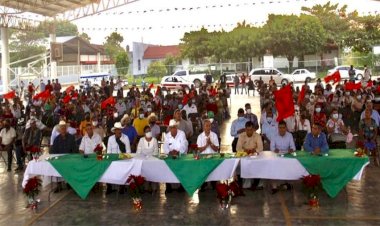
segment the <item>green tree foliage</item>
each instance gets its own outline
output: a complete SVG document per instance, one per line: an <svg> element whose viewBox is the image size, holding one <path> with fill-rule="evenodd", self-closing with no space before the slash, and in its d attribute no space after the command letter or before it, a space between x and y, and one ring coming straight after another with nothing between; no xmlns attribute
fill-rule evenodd
<svg viewBox="0 0 380 226"><path fill-rule="evenodd" d="M84 33L79 34L79 38L80 37L88 42L92 41L91 40L91 37L86 33L82 32Z"/></svg>
<svg viewBox="0 0 380 226"><path fill-rule="evenodd" d="M29 57L37 55L46 52L46 48L42 45L42 41L45 35L41 32L33 32L26 30L16 30L12 29L10 32L10 42L9 46L10 50L10 62L13 62L25 59ZM26 67L28 63L29 63L37 59L29 59L31 60L21 62L13 65L10 67ZM39 64L35 65L38 66Z"/></svg>
<svg viewBox="0 0 380 226"><path fill-rule="evenodd" d="M124 40L123 36L120 34L116 32L112 32L109 36L106 37L106 40L104 44L104 47L107 54L114 62L116 62L116 58L119 53L121 52L125 52L125 50L121 45Z"/></svg>
<svg viewBox="0 0 380 226"><path fill-rule="evenodd" d="M129 67L130 63L130 60L127 52L126 51L122 51L118 53L116 57L115 65L117 69L118 74L121 75L126 75L128 72Z"/></svg>
<svg viewBox="0 0 380 226"><path fill-rule="evenodd" d="M373 46L380 44L380 16L378 15L374 16L370 15L371 16L365 16L356 18L356 21L352 24L351 33L348 39L349 46L351 46L354 51L369 54L372 50Z"/></svg>
<svg viewBox="0 0 380 226"><path fill-rule="evenodd" d="M180 45L182 57L186 57L192 59L192 60L196 60L200 59L204 57L211 56L211 52L210 45L209 44L211 40L212 34L209 33L207 29L203 28L202 29L198 31L186 32L181 40L182 42Z"/></svg>
<svg viewBox="0 0 380 226"><path fill-rule="evenodd" d="M163 64L165 65L167 73L169 74L173 74L174 73L174 69L177 64L178 66L178 59L175 57L171 55L167 55L165 59L163 60Z"/></svg>
<svg viewBox="0 0 380 226"><path fill-rule="evenodd" d="M149 77L154 77L152 76L159 78L166 75L167 73L167 71L165 65L160 61L153 61L148 67L147 73Z"/></svg>
<svg viewBox="0 0 380 226"><path fill-rule="evenodd" d="M43 32L45 37L49 37L49 34L55 30L55 33L57 37L66 36L74 36L78 35L78 29L76 25L69 21L65 20L56 20L52 21L45 21L41 22L37 29L38 30L42 32Z"/></svg>

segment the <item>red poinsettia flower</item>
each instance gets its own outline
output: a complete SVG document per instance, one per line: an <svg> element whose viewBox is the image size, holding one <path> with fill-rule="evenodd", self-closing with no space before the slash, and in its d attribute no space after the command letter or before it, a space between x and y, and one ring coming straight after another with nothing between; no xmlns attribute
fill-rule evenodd
<svg viewBox="0 0 380 226"><path fill-rule="evenodd" d="M97 153L101 153L103 149L102 145L100 144L99 144L94 148L94 152Z"/></svg>
<svg viewBox="0 0 380 226"><path fill-rule="evenodd" d="M129 185L131 190L136 190L137 186L136 183L132 182L134 183L130 183Z"/></svg>
<svg viewBox="0 0 380 226"><path fill-rule="evenodd" d="M321 181L320 175L316 175L310 174L312 175L304 176L302 179L304 185L309 188L314 188L320 185Z"/></svg>
<svg viewBox="0 0 380 226"><path fill-rule="evenodd" d="M145 181L144 177L140 176L137 176L135 179L135 180L138 186L139 185L143 185Z"/></svg>
<svg viewBox="0 0 380 226"><path fill-rule="evenodd" d="M220 183L216 185L216 189L218 196L218 198L224 199L225 198L228 196L228 193L230 189L228 185L223 183Z"/></svg>

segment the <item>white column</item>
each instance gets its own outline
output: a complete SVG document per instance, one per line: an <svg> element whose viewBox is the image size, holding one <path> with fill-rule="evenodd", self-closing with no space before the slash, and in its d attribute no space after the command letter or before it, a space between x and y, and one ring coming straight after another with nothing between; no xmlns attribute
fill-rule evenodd
<svg viewBox="0 0 380 226"><path fill-rule="evenodd" d="M97 54L97 72L100 73L101 71L101 55L99 51Z"/></svg>
<svg viewBox="0 0 380 226"><path fill-rule="evenodd" d="M51 48L50 57L50 78L53 79L57 78L57 62L55 61L53 61L52 57L53 53L51 52L53 51ZM52 31L50 35L49 34L50 38L50 43L54 43L56 42L56 38L55 29L50 30Z"/></svg>
<svg viewBox="0 0 380 226"><path fill-rule="evenodd" d="M2 56L1 73L1 77L3 88L3 92L7 92L9 89L9 72L8 68L9 62L9 45L8 28L6 27L1 27L0 32L1 32L1 36L2 50L1 48L2 53L1 58Z"/></svg>

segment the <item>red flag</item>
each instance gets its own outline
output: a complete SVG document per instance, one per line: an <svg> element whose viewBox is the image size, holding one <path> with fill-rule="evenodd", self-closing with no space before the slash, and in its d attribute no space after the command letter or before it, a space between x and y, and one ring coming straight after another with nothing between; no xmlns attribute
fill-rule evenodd
<svg viewBox="0 0 380 226"><path fill-rule="evenodd" d="M103 109L107 107L109 105L114 106L116 103L115 98L112 96L108 98L101 103L101 108Z"/></svg>
<svg viewBox="0 0 380 226"><path fill-rule="evenodd" d="M359 90L362 86L361 82L357 83L351 82L347 82L345 85L345 90L349 90L347 91L354 90Z"/></svg>
<svg viewBox="0 0 380 226"><path fill-rule="evenodd" d="M367 86L366 87L368 88L373 87L373 82L374 81L370 80L367 82Z"/></svg>
<svg viewBox="0 0 380 226"><path fill-rule="evenodd" d="M189 98L188 94L186 94L183 99L182 102L183 105L186 105L188 103L189 99Z"/></svg>
<svg viewBox="0 0 380 226"><path fill-rule="evenodd" d="M72 92L70 91L72 91L76 88L72 85L68 87L67 87L65 91L67 95L68 94Z"/></svg>
<svg viewBox="0 0 380 226"><path fill-rule="evenodd" d="M340 80L341 82L341 78L339 70L336 71L332 74L331 75L327 75L324 79L326 83L331 82L329 81L333 81L334 84L339 82Z"/></svg>
<svg viewBox="0 0 380 226"><path fill-rule="evenodd" d="M65 102L65 104L69 102L71 98L70 95L66 95L63 99L64 100L62 100L64 104Z"/></svg>
<svg viewBox="0 0 380 226"><path fill-rule="evenodd" d="M15 91L13 91L15 90L11 91L5 94L3 94L3 98L6 99L13 99L15 96Z"/></svg>
<svg viewBox="0 0 380 226"><path fill-rule="evenodd" d="M148 88L151 89L155 86L153 85L155 84L151 83Z"/></svg>
<svg viewBox="0 0 380 226"><path fill-rule="evenodd" d="M300 105L303 101L305 96L306 90L306 85L303 85L300 93L298 97L298 99L297 103Z"/></svg>
<svg viewBox="0 0 380 226"><path fill-rule="evenodd" d="M49 88L48 90L46 90L42 92L39 93L32 98L34 99L41 99L45 100L49 98L51 95Z"/></svg>
<svg viewBox="0 0 380 226"><path fill-rule="evenodd" d="M291 87L290 85L286 85L286 86L274 92L275 101L275 105L278 112L277 122L278 120L278 122L284 119L293 115L295 111L294 106L293 100Z"/></svg>

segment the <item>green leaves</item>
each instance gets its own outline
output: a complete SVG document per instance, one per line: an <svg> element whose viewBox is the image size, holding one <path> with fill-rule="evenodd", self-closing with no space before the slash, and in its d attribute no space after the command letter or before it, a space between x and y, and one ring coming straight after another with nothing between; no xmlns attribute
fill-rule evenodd
<svg viewBox="0 0 380 226"><path fill-rule="evenodd" d="M159 78L166 75L167 73L167 71L165 65L160 61L154 61L149 65L147 73L149 77L153 77L154 76Z"/></svg>

